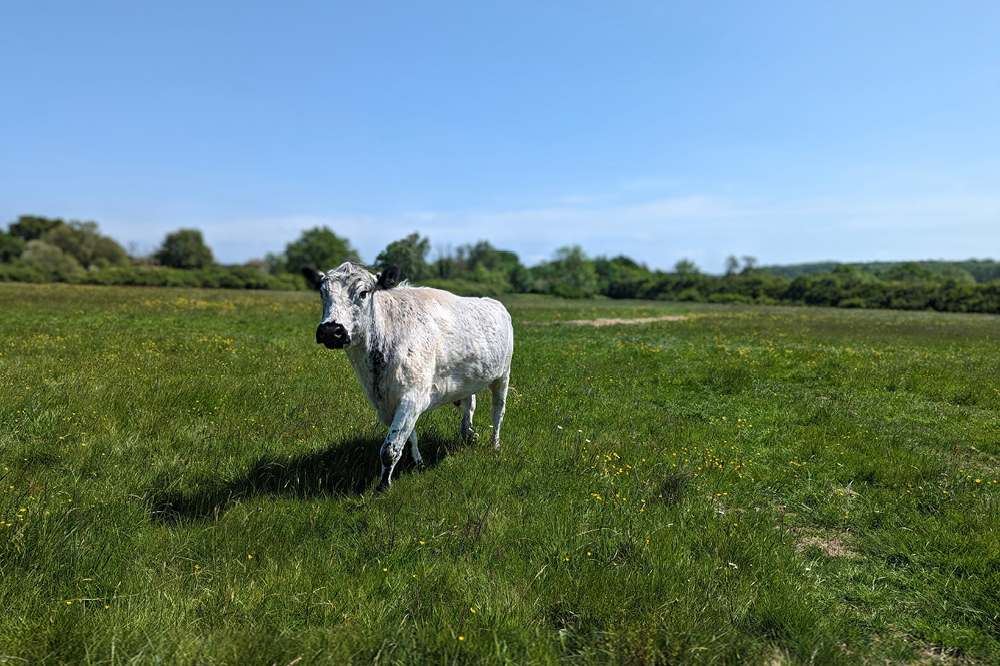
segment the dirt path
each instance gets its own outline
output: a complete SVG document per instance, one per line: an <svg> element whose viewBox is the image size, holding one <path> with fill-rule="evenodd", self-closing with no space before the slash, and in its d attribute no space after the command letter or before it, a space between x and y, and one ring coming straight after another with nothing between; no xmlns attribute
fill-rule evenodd
<svg viewBox="0 0 1000 666"><path fill-rule="evenodd" d="M614 325L630 325L641 324L665 321L680 321L688 319L690 317L675 315L664 315L666 316L635 318L608 318L565 320L559 320L546 322L526 321L521 322L526 325L537 325L542 326L558 324L579 325L584 325L600 327Z"/></svg>

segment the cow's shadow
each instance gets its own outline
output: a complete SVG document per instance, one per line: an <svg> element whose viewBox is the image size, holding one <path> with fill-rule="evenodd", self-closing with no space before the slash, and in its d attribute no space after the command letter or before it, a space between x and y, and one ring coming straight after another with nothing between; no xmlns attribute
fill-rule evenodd
<svg viewBox="0 0 1000 666"><path fill-rule="evenodd" d="M197 482L194 489L186 492L175 489L181 479L163 479L147 493L153 522L169 524L215 519L237 504L255 497L266 496L306 500L329 497L358 496L374 490L381 470L379 452L383 439L377 436L360 436L336 444L326 449L301 454L285 455L272 453L261 457L242 475L227 483L208 479ZM434 437L421 438L420 447L426 469L433 468L447 455L462 444L455 438ZM407 443L403 457L397 465L393 480L406 475L419 473L420 469L413 463Z"/></svg>

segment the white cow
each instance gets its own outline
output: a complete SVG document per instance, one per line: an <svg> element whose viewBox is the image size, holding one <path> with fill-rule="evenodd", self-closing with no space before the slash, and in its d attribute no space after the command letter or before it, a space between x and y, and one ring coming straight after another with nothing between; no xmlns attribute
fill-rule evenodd
<svg viewBox="0 0 1000 666"><path fill-rule="evenodd" d="M386 490L391 484L391 476L407 440L411 442L414 461L423 466L414 427L420 415L450 402L462 405L462 437L473 438L472 423L476 393L488 386L492 393L493 448L498 451L500 429L505 409L513 347L513 332L510 316L502 304L489 298L463 298L442 290L396 284L400 271L395 265L376 276L357 263L346 262L325 274L308 266L301 269L312 286L320 291L323 308L322 320L317 329L316 341L331 349L344 349L379 420L390 429L381 449L382 472L378 490Z"/></svg>

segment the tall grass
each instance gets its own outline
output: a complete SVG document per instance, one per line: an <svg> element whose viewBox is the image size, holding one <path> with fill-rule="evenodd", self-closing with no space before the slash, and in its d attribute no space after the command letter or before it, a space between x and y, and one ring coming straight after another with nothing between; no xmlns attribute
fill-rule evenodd
<svg viewBox="0 0 1000 666"><path fill-rule="evenodd" d="M516 343L511 394L498 457L488 447L460 445L458 412L442 408L417 423L427 471L405 466L389 494L377 495L378 448L384 436L343 355L314 344L319 305L312 294L0 284L0 520L0 658L46 664L343 663L852 663L950 660L1000 662L1000 566L997 414L1000 396L997 317L612 302L574 304L542 298L511 298ZM684 320L596 328L558 323L566 319L684 314ZM488 410L480 410L475 427L488 431Z"/></svg>

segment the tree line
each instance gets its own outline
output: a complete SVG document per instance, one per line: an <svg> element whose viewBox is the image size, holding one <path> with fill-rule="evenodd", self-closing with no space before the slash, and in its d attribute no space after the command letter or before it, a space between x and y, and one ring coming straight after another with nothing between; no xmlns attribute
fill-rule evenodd
<svg viewBox="0 0 1000 666"><path fill-rule="evenodd" d="M0 281L41 282L64 282L88 284L103 284L271 289L296 289L302 287L294 280L268 275L251 262L243 266L222 266L216 262L200 231L196 229L181 229L167 234L156 251L148 256L132 256L116 241L100 232L97 223L36 216L22 216L10 224L6 232L0 230Z"/></svg>
<svg viewBox="0 0 1000 666"><path fill-rule="evenodd" d="M754 257L728 257L724 275L704 274L694 263L682 259L670 271L654 270L627 257L589 257L578 244L557 249L551 260L526 268L514 252L495 248L488 240L432 252L431 241L416 232L386 245L369 267L376 271L397 264L403 277L416 284L444 288L459 294L496 296L506 293L537 293L569 298L643 299L718 303L811 305L856 308L927 309L943 311L1000 313L1000 263L989 260L848 264L805 264L794 266L758 267ZM305 289L300 270L304 264L326 270L348 260L362 261L350 241L324 226L307 230L280 251L239 266L219 266L198 229L181 229L168 234L150 256L131 256L114 240L101 234L96 223L23 216L0 232L0 281L13 281L216 287L263 289Z"/></svg>

